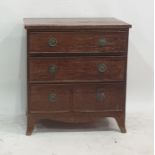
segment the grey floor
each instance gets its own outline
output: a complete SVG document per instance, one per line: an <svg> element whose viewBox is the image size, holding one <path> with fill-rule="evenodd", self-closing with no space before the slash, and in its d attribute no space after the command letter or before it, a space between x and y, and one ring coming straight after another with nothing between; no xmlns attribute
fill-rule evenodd
<svg viewBox="0 0 155 155"><path fill-rule="evenodd" d="M127 119L126 124L128 132L125 134L120 133L116 123L114 119L108 118L94 124L80 124L74 125L55 122L45 121L37 125L34 131L32 136L25 136L26 125L25 122L25 118L21 116L16 117L0 116L0 155L153 155L153 113L147 112L143 113L139 112L133 112L131 113L127 113Z"/></svg>

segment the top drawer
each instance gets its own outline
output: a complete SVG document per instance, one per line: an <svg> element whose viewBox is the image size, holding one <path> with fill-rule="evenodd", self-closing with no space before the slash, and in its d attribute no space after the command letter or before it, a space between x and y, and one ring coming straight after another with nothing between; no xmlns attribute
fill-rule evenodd
<svg viewBox="0 0 155 155"><path fill-rule="evenodd" d="M78 32L31 32L30 31L28 40L29 46L29 53L58 53L56 52L63 53L112 53L116 53L125 52L127 51L128 39L128 31L105 32L102 31L100 32L95 31L87 32L80 31Z"/></svg>

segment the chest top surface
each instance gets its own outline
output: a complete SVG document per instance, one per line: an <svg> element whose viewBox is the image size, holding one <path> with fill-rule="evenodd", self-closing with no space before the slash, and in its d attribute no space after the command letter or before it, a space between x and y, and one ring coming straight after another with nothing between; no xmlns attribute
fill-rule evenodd
<svg viewBox="0 0 155 155"><path fill-rule="evenodd" d="M67 29L69 28L74 29L81 28L85 29L104 28L117 28L115 29L124 28L130 28L131 26L131 25L123 21L119 20L115 18L25 18L24 20L25 28L28 29L49 29L60 28Z"/></svg>

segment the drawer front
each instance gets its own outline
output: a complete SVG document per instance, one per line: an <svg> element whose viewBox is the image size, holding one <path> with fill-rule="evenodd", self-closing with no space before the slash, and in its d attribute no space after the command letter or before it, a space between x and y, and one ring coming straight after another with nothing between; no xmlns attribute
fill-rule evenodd
<svg viewBox="0 0 155 155"><path fill-rule="evenodd" d="M70 87L66 85L65 87L61 85L31 85L30 88L30 110L33 111L58 111L67 112L71 110L71 98Z"/></svg>
<svg viewBox="0 0 155 155"><path fill-rule="evenodd" d="M124 57L70 57L62 58L64 57L50 58L37 58L31 57L29 61L29 80L34 82L39 81L46 82L50 81L55 82L77 81L121 81L125 79L125 70L126 58Z"/></svg>
<svg viewBox="0 0 155 155"><path fill-rule="evenodd" d="M128 39L128 33L129 32L126 31L122 32L31 32L29 35L29 53L34 52L32 53L40 52L38 53L55 52L67 53L69 52L74 53L78 53L99 52L103 52L108 53L113 52L111 53L125 52L127 51Z"/></svg>
<svg viewBox="0 0 155 155"><path fill-rule="evenodd" d="M74 87L73 101L74 105L73 104L74 111L86 112L101 111L119 111L123 110L123 106L125 102L125 84L121 83L114 83L112 84L92 84L88 85L84 84L82 85L78 85Z"/></svg>

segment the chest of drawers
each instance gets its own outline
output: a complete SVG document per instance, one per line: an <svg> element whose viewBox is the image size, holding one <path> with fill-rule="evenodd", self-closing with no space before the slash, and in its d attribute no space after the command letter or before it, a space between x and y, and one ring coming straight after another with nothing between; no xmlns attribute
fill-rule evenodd
<svg viewBox="0 0 155 155"><path fill-rule="evenodd" d="M116 120L122 133L126 132L125 125L125 107L126 85L127 54L128 46L128 32L131 25L119 20L112 18L94 18L56 19L58 18L50 19L32 19L28 18L24 19L25 27L27 31L27 72L28 100L27 123L27 135L31 135L35 124L42 119L48 119L66 122L78 123L81 122L92 122L107 117L114 117Z"/></svg>

